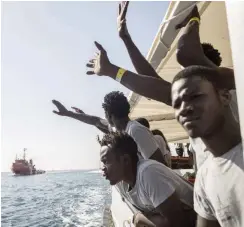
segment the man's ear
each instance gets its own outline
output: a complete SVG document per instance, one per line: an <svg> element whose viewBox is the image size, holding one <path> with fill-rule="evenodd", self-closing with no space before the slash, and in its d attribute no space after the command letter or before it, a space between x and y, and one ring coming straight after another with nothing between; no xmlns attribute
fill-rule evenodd
<svg viewBox="0 0 244 227"><path fill-rule="evenodd" d="M224 105L225 106L229 106L230 102L231 102L231 98L232 98L230 93L229 90L225 89L220 89L222 90L219 90L220 99L221 101Z"/></svg>
<svg viewBox="0 0 244 227"><path fill-rule="evenodd" d="M125 155L121 156L121 159L123 159L123 163L126 165L128 165L130 163L131 159L129 155L127 154L123 154Z"/></svg>

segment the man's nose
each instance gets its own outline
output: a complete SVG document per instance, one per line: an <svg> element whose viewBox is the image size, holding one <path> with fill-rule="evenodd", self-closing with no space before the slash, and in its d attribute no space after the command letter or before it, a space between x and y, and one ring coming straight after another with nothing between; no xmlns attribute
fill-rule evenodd
<svg viewBox="0 0 244 227"><path fill-rule="evenodd" d="M186 102L182 102L180 110L180 114L181 116L185 116L192 113L193 111L193 106L190 104Z"/></svg>

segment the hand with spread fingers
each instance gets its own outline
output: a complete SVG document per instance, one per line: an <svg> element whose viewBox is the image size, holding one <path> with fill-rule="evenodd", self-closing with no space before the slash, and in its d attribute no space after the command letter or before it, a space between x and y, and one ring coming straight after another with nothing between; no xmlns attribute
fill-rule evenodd
<svg viewBox="0 0 244 227"><path fill-rule="evenodd" d="M196 17L200 19L200 17L197 6L193 6L195 7L193 9L190 13L180 24L176 25L176 29L179 29L185 27L188 23L191 18Z"/></svg>
<svg viewBox="0 0 244 227"><path fill-rule="evenodd" d="M126 15L129 3L129 1L124 1L120 3L119 4L119 8L117 20L117 24L119 35L121 39L129 38L130 36L128 32L126 21Z"/></svg>
<svg viewBox="0 0 244 227"><path fill-rule="evenodd" d="M57 107L58 111L55 111L54 109L53 113L54 113L61 116L67 116L69 115L69 111L63 106L65 105L62 105L59 101L55 100L52 100L52 103Z"/></svg>
<svg viewBox="0 0 244 227"><path fill-rule="evenodd" d="M89 61L89 62L86 66L92 70L88 71L87 70L87 75L91 75L96 74L100 76L104 75L108 75L110 71L112 65L109 60L107 54L105 50L102 46L102 45L97 42L94 43L99 51L99 52L95 54L95 57Z"/></svg>

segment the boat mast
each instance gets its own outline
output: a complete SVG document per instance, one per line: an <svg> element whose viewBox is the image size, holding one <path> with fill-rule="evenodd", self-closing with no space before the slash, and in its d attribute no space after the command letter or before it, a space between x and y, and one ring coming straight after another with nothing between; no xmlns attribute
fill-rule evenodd
<svg viewBox="0 0 244 227"><path fill-rule="evenodd" d="M23 151L24 151L23 157L24 161L26 157L26 152L25 152L27 149L28 148L24 148Z"/></svg>

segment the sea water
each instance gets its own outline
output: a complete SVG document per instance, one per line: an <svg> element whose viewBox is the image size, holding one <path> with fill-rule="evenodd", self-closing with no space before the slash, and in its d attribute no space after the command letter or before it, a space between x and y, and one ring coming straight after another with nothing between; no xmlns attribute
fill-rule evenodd
<svg viewBox="0 0 244 227"><path fill-rule="evenodd" d="M61 226L68 227L74 226L89 227L95 227L102 226L102 220L104 207L111 204L111 189L107 181L102 176L101 171L69 171L63 172L49 172L40 175L24 176L14 176L10 173L2 173L1 198L1 226L6 227L57 227Z"/></svg>

